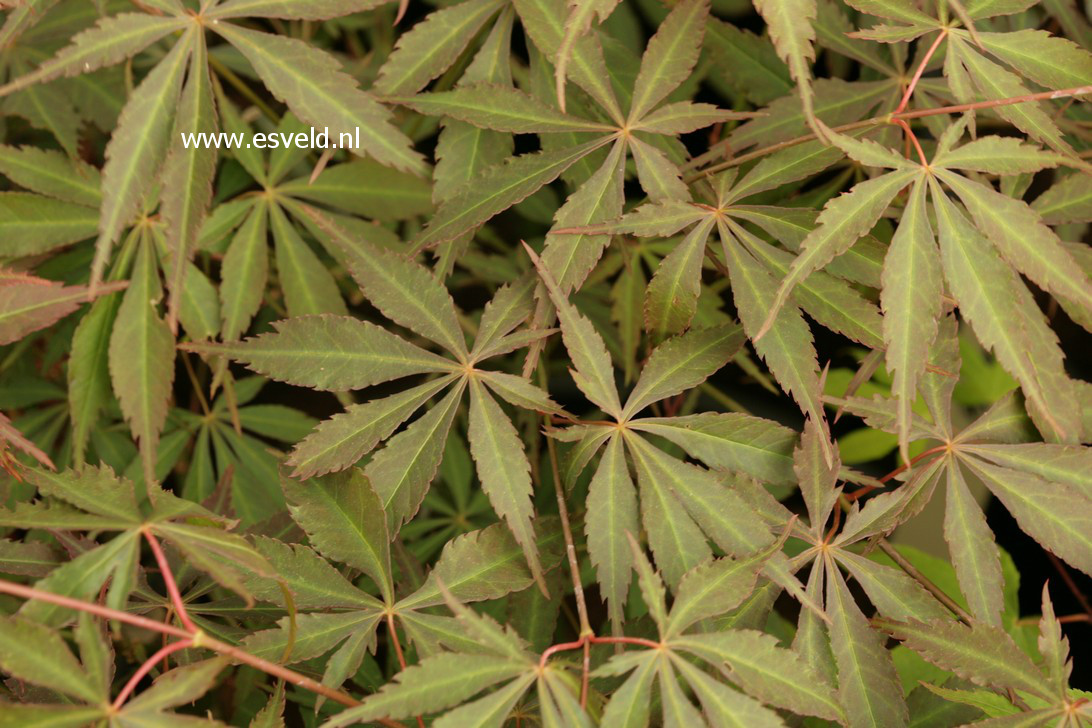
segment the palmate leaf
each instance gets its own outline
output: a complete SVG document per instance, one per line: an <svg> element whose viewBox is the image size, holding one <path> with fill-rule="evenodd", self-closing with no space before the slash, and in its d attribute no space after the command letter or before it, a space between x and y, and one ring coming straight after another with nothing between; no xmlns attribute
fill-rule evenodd
<svg viewBox="0 0 1092 728"><path fill-rule="evenodd" d="M596 16L601 24L611 13L620 0L597 0L593 2L567 2L571 9L565 21L564 35L558 48L555 73L556 78L555 82L558 107L563 111L566 107L565 88L566 70L575 44L580 37L587 33L592 21Z"/></svg>
<svg viewBox="0 0 1092 728"><path fill-rule="evenodd" d="M99 232L91 274L93 288L101 279L113 244L136 213L145 195L150 189L169 146L169 138L187 59L192 54L195 32L191 28L141 83L122 112L107 149L102 175L104 193L99 224Z"/></svg>
<svg viewBox="0 0 1092 728"><path fill-rule="evenodd" d="M97 228L98 218L96 210L87 206L24 192L2 192L0 196L0 232L5 238L5 252L14 255L31 255L45 253L60 247L94 236Z"/></svg>
<svg viewBox="0 0 1092 728"><path fill-rule="evenodd" d="M629 590L633 558L627 535L638 533L638 508L636 491L626 462L622 437L615 435L608 442L588 488L587 512L596 514L595 522L589 517L585 521L588 555L594 566L613 624L620 627Z"/></svg>
<svg viewBox="0 0 1092 728"><path fill-rule="evenodd" d="M586 397L612 416L621 418L622 408L615 384L612 364L602 339L590 322L568 300L538 256L528 246L527 251L534 263L556 309L561 324L562 336L574 366L572 373L574 380Z"/></svg>
<svg viewBox="0 0 1092 728"><path fill-rule="evenodd" d="M441 345L461 360L465 360L467 350L453 301L445 287L422 266L362 240L354 240L332 220L313 208L305 207L304 212L324 231L330 235L331 242L338 248L354 278L370 301L391 320Z"/></svg>
<svg viewBox="0 0 1092 728"><path fill-rule="evenodd" d="M567 199L554 215L555 225L547 235L542 253L542 262L563 292L578 289L599 260L611 238L606 234L563 233L559 231L598 223L616 218L622 211L624 202L625 148L621 142L615 142L600 168L572 194Z"/></svg>
<svg viewBox="0 0 1092 728"><path fill-rule="evenodd" d="M452 383L453 378L448 375L388 397L347 407L346 411L322 422L293 449L286 462L295 468L293 475L297 477L309 477L341 469L359 460L389 436L406 420L432 397Z"/></svg>
<svg viewBox="0 0 1092 728"><path fill-rule="evenodd" d="M1092 310L1092 282L1060 244L1060 240L1040 220L1037 214L1024 203L952 173L942 171L937 174L961 199L978 227L996 246L1007 262L1041 287L1087 310ZM1029 243L1030 238L1036 240L1035 246Z"/></svg>
<svg viewBox="0 0 1092 728"><path fill-rule="evenodd" d="M995 354L1004 366L1019 380L1037 423L1051 436L1063 441L1072 441L1079 429L1073 400L1068 394L1070 384L1062 368L1061 354L1053 333L1046 326L1028 292L1014 276L1012 271L939 189L934 184L932 194L938 222L942 262L946 279L959 302L961 312L971 322L976 334Z"/></svg>
<svg viewBox="0 0 1092 728"><path fill-rule="evenodd" d="M649 41L642 59L640 70L634 85L629 118L631 122L642 119L661 101L689 76L697 60L704 34L705 20L710 9L706 0L687 0L676 6L659 27L656 33Z"/></svg>
<svg viewBox="0 0 1092 728"><path fill-rule="evenodd" d="M725 671L727 676L750 694L769 704L803 715L812 715L830 720L839 720L844 713L834 696L836 691L818 674L813 671L795 651L780 647L773 636L752 630L727 630L722 632L689 634L675 637L671 643L680 650L692 654Z"/></svg>
<svg viewBox="0 0 1092 728"><path fill-rule="evenodd" d="M795 399L805 413L826 431L825 417L820 399L819 372L810 329L794 304L778 309L773 290L773 278L755 259L734 240L731 233L721 224L720 229L721 240L738 310L745 330L754 342L755 348L784 389ZM828 438L823 439L826 460L833 461ZM765 311L775 312L775 318L760 324ZM761 327L768 328L769 334L760 338Z"/></svg>
<svg viewBox="0 0 1092 728"><path fill-rule="evenodd" d="M71 160L61 153L31 146L17 147L0 145L0 173L22 187L48 197L97 209L101 203L101 181L98 169L80 160Z"/></svg>
<svg viewBox="0 0 1092 728"><path fill-rule="evenodd" d="M622 418L628 419L653 403L675 395L699 385L728 362L738 351L744 340L742 327L732 324L708 329L694 329L682 335L668 340L656 348L648 360L623 409Z"/></svg>
<svg viewBox="0 0 1092 728"><path fill-rule="evenodd" d="M953 460L948 463L946 503L944 533L961 590L973 615L986 624L1000 627L1003 608L1003 578L1000 557L992 532L987 525L985 516L969 490L958 462Z"/></svg>
<svg viewBox="0 0 1092 728"><path fill-rule="evenodd" d="M838 694L845 709L848 726L904 726L908 724L908 713L890 654L884 649L880 635L873 631L853 599L841 575L832 566L827 569L828 580L826 608L831 617L830 636L831 644L838 669Z"/></svg>
<svg viewBox="0 0 1092 728"><path fill-rule="evenodd" d="M416 93L426 86L430 80L439 76L450 66L483 26L503 5L499 0L468 0L429 14L427 18L399 38L396 48L381 69L375 88L379 93L392 95Z"/></svg>
<svg viewBox="0 0 1092 728"><path fill-rule="evenodd" d="M941 311L942 278L939 254L926 209L926 183L920 179L914 184L903 216L884 261L883 289L881 295L887 367L893 374L892 392L896 400L900 451L904 461L909 461L910 421L919 379L925 371L930 347L937 334L938 322Z"/></svg>
<svg viewBox="0 0 1092 728"><path fill-rule="evenodd" d="M86 286L61 286L39 278L21 275L12 276L2 275L0 287L0 344L6 344L20 339L30 333L47 327L78 309L92 294ZM123 281L100 287L92 295L102 295L116 292L125 288L128 283Z"/></svg>
<svg viewBox="0 0 1092 728"><path fill-rule="evenodd" d="M432 116L448 116L487 129L516 133L587 132L608 132L614 130L610 125L584 120L561 112L540 102L532 96L510 86L477 83L464 85L452 91L419 94L412 97L390 97L386 99L409 107L420 113Z"/></svg>
<svg viewBox="0 0 1092 728"><path fill-rule="evenodd" d="M1023 690L1050 699L1052 694L1049 685L1030 659L1018 648L1009 635L999 628L980 624L968 626L949 620L936 620L928 623L913 621L903 623L884 621L879 623L883 628L927 660L979 685Z"/></svg>
<svg viewBox="0 0 1092 728"><path fill-rule="evenodd" d="M343 563L366 573L379 587L384 600L389 606L394 600L388 535L382 505L367 477L357 468L303 483L282 477L282 483L292 516L308 534L309 539L316 549L329 559Z"/></svg>
<svg viewBox="0 0 1092 728"><path fill-rule="evenodd" d="M565 75L586 92L604 109L612 120L621 126L624 116L610 81L602 47L595 32L583 36L574 42ZM549 59L556 60L565 36L565 24L568 17L565 0L515 0L514 5L526 32L536 47Z"/></svg>
<svg viewBox="0 0 1092 728"><path fill-rule="evenodd" d="M350 317L325 314L286 319L275 324L273 332L259 335L234 344L187 343L181 348L203 354L229 357L272 379L310 388L334 391L358 389L412 374L425 372L446 373L454 370L454 363L418 347L376 325Z"/></svg>
<svg viewBox="0 0 1092 728"><path fill-rule="evenodd" d="M547 592L531 526L532 507L531 502L532 487L529 463L523 453L518 433L504 412L476 378L471 378L469 385L470 393L470 406L468 436L471 451L483 489L498 515L504 519L523 548L532 572L543 593Z"/></svg>
<svg viewBox="0 0 1092 728"><path fill-rule="evenodd" d="M197 145L190 149L183 148L181 133L211 133L216 131L216 114L207 65L207 53L203 35L195 39L186 82L182 91L175 123L175 132L164 164L162 190L162 210L170 255L167 285L170 295L167 322L172 331L176 331L186 275L193 251L191 245L196 239L211 200L217 153L215 148L203 148Z"/></svg>
<svg viewBox="0 0 1092 728"><path fill-rule="evenodd" d="M716 221L712 216L707 216L693 228L672 252L661 261L646 291L645 306L646 327L658 340L681 332L688 328L697 308L701 282L701 268L704 260L708 235Z"/></svg>
<svg viewBox="0 0 1092 728"><path fill-rule="evenodd" d="M811 85L811 65L815 58L814 48L815 32L812 25L817 13L815 0L760 0L754 4L768 25L771 39L781 60L787 65L793 79L796 83L800 102L807 122L823 138L816 125L815 94Z"/></svg>
<svg viewBox="0 0 1092 728"><path fill-rule="evenodd" d="M155 482L155 466L158 441L166 419L174 372L174 339L166 322L160 317L157 309L162 293L152 240L144 235L137 254L130 284L121 302L110 338L108 361L111 381L125 418L129 422L133 437L139 443L146 483Z"/></svg>
<svg viewBox="0 0 1092 728"><path fill-rule="evenodd" d="M411 149L409 140L389 123L389 113L366 93L356 88L351 78L342 73L333 58L295 39L248 30L234 24L218 23L213 26L216 31L236 47L252 65L274 95L285 102L297 117L314 127L328 127L333 138L345 133L355 137L358 130L362 150L382 164L424 175L427 169L420 155Z"/></svg>
<svg viewBox="0 0 1092 728"><path fill-rule="evenodd" d="M503 163L489 168L478 177L469 181L442 204L421 235L415 240L414 251L421 251L454 239L474 229L494 216L523 200L558 177L568 168L592 152L611 141L611 137L603 137L576 146L512 157Z"/></svg>
<svg viewBox="0 0 1092 728"><path fill-rule="evenodd" d="M218 4L209 12L209 16L219 18L244 17L268 17L293 20L325 20L358 12L367 11L388 3L393 0L352 0L346 3L339 0L307 0L300 2L293 0L231 0Z"/></svg>
<svg viewBox="0 0 1092 728"><path fill-rule="evenodd" d="M848 192L830 201L818 218L819 226L801 243L801 251L777 289L764 322L751 338L761 339L770 328L793 288L811 273L823 267L837 256L843 253L874 226L894 198L919 172L904 168L861 183Z"/></svg>

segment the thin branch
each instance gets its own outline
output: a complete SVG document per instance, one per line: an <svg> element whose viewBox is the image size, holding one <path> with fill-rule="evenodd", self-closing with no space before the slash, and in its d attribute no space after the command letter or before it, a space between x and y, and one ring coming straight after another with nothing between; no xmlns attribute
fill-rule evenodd
<svg viewBox="0 0 1092 728"><path fill-rule="evenodd" d="M157 662L175 652L193 646L192 640L184 639L166 645L146 660L133 675L118 695L112 705L113 710L119 710L141 681L154 667Z"/></svg>
<svg viewBox="0 0 1092 728"><path fill-rule="evenodd" d="M341 691L333 689L288 668L253 655L239 648L216 639L199 630L189 632L174 626L93 603L71 598L4 580L0 580L0 593L6 593L28 600L36 599L67 608L85 612L109 620L116 620L190 641L192 647L208 649L255 668L289 683L321 695L344 706L353 707L360 705L360 701ZM390 728L405 728L403 723L387 719L380 719L376 721Z"/></svg>
<svg viewBox="0 0 1092 728"><path fill-rule="evenodd" d="M169 596L174 606L175 611L186 630L191 633L197 633L198 629L189 617L187 609L176 583L171 569L164 553L157 539L148 529L144 529L143 533L147 540L157 562Z"/></svg>
<svg viewBox="0 0 1092 728"><path fill-rule="evenodd" d="M878 543L879 547L906 573L917 581L963 622L968 625L972 624L974 618L961 607L906 559L884 538L879 538Z"/></svg>
<svg viewBox="0 0 1092 728"><path fill-rule="evenodd" d="M1046 552L1055 568L1061 576L1067 587L1071 592L1087 615L1092 619L1092 604L1087 597L1081 590L1063 562L1051 552Z"/></svg>
<svg viewBox="0 0 1092 728"><path fill-rule="evenodd" d="M193 634L183 629L167 624L93 603L71 598L4 580L0 580L0 593L6 593L27 600L36 599L74 610L83 611L105 619L123 622L146 629L181 638L192 638Z"/></svg>
<svg viewBox="0 0 1092 728"><path fill-rule="evenodd" d="M893 112L897 114L905 110L914 91L929 62L941 43L947 36L947 28L941 30L937 37L924 56L915 73L908 85L899 105Z"/></svg>
<svg viewBox="0 0 1092 728"><path fill-rule="evenodd" d="M834 127L833 131L842 132L897 123L898 120L909 120L936 115L962 113L968 111L993 108L1004 106L1037 101L1074 97L1092 94L1092 84L1062 90L1042 92L1000 99L895 113L888 114ZM813 132L798 137L762 148L709 167L684 179L687 184L703 177L803 143L817 138ZM710 149L705 153L691 161L685 168L695 168L719 156L718 150Z"/></svg>

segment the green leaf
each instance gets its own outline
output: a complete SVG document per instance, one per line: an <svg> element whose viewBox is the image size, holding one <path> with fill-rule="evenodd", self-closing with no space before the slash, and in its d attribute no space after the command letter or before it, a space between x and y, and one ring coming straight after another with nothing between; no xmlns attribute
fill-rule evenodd
<svg viewBox="0 0 1092 728"><path fill-rule="evenodd" d="M328 562L309 547L299 544L290 545L267 537L257 537L255 541L255 548L269 562L279 580L268 579L255 576L247 579L247 588L258 599L284 605L284 596L279 579L290 589L295 609L362 608L367 607L379 609L382 605L375 598L357 588Z"/></svg>
<svg viewBox="0 0 1092 728"><path fill-rule="evenodd" d="M424 230L414 242L414 251L420 251L454 239L474 229L494 216L525 199L554 180L575 163L600 147L611 141L611 137L602 137L576 146L521 155L489 168L477 177L467 182L443 202Z"/></svg>
<svg viewBox="0 0 1092 728"><path fill-rule="evenodd" d="M571 373L577 385L586 397L609 414L620 420L622 409L615 384L612 364L602 339L591 323L566 297L540 259L528 247L527 252L531 257L555 307L561 324L563 341L574 366Z"/></svg>
<svg viewBox="0 0 1092 728"><path fill-rule="evenodd" d="M729 687L674 653L669 653L672 663L697 695L712 728L779 728L785 724L776 713L764 707L757 701Z"/></svg>
<svg viewBox="0 0 1092 728"><path fill-rule="evenodd" d="M1040 219L1037 213L1022 202L997 192L990 188L949 172L938 171L938 176L958 194L977 225L996 246L1008 263L1046 290L1072 301L1086 310L1092 310L1092 282L1063 247L1060 240Z"/></svg>
<svg viewBox="0 0 1092 728"><path fill-rule="evenodd" d="M411 97L391 97L387 100L409 107L420 113L431 116L449 116L482 128L515 133L588 132L608 132L614 130L610 125L593 122L568 115L550 107L518 89L496 84L476 83L461 86L451 91L424 93Z"/></svg>
<svg viewBox="0 0 1092 728"><path fill-rule="evenodd" d="M365 472L381 497L387 517L388 529L392 534L397 533L402 524L412 518L417 512L432 480L435 476L443 456L443 448L465 386L465 380L460 380L444 398L402 432L389 439L385 448L377 453L365 468Z"/></svg>
<svg viewBox="0 0 1092 728"><path fill-rule="evenodd" d="M672 473L665 468L682 468L685 464L666 457L638 436L626 437L627 448L632 456L640 487L642 522L658 566L670 584L677 585L686 572L711 557L711 551L702 532L669 484L670 480L664 476Z"/></svg>
<svg viewBox="0 0 1092 728"><path fill-rule="evenodd" d="M262 201L257 203L237 231L225 256L221 270L221 337L226 340L236 340L247 330L253 317L261 305L268 273L267 226L267 203Z"/></svg>
<svg viewBox="0 0 1092 728"><path fill-rule="evenodd" d="M3 88L6 92L35 83L39 83L63 76L73 76L86 73L118 63L136 54L158 40L187 26L189 22L185 17L156 15L149 13L122 13L118 15L100 19L95 27L84 30L72 37L71 44L62 49L56 56L46 61L36 70Z"/></svg>
<svg viewBox="0 0 1092 728"><path fill-rule="evenodd" d="M659 658L642 656L643 658L631 676L613 692L602 716L601 724L626 728L642 728L649 723L649 704L652 693L652 682L657 673Z"/></svg>
<svg viewBox="0 0 1092 728"><path fill-rule="evenodd" d="M688 328L697 310L697 304L701 286L701 270L705 255L707 238L716 221L714 217L707 216L687 234L685 238L661 261L646 291L645 304L646 327L658 341L671 335L680 333Z"/></svg>
<svg viewBox="0 0 1092 728"><path fill-rule="evenodd" d="M367 154L382 164L421 175L427 174L427 167L421 156L411 148L410 140L391 124L389 112L370 96L358 88L354 80L340 69L340 64L331 56L297 39L249 30L230 23L216 23L212 28L231 43L251 64L275 97L284 102L300 120L314 127L328 128L332 139L346 133L353 139L359 134L361 148L352 151Z"/></svg>
<svg viewBox="0 0 1092 728"><path fill-rule="evenodd" d="M683 635L674 638L671 643L674 647L695 655L721 669L748 693L767 703L804 715L812 715L830 720L840 720L844 713L833 695L837 692L794 651L778 646L776 637L755 630L728 630L714 633Z"/></svg>
<svg viewBox="0 0 1092 728"><path fill-rule="evenodd" d="M960 588L973 615L983 623L1000 628L1003 608L1003 589L1004 585L999 552L983 512L968 488L958 461L950 460L947 466L947 488L944 533Z"/></svg>
<svg viewBox="0 0 1092 728"><path fill-rule="evenodd" d="M969 626L950 620L935 620L928 622L913 620L905 622L880 621L879 625L928 661L983 686L1020 689L1050 699L1052 695L1049 685L1029 658L1017 646L1010 636L1000 628L979 623Z"/></svg>
<svg viewBox="0 0 1092 728"><path fill-rule="evenodd" d="M1014 516L1021 528L1047 548L1086 573L1092 573L1092 501L1076 490L1062 483L1051 483L1031 474L997 467L973 458L965 458L964 462L986 485Z"/></svg>
<svg viewBox="0 0 1092 728"><path fill-rule="evenodd" d="M838 693L850 726L907 726L908 715L901 688L892 660L879 635L871 629L868 622L854 601L844 581L835 568L828 568L827 610L832 620L830 628L831 644L838 669Z"/></svg>
<svg viewBox="0 0 1092 728"><path fill-rule="evenodd" d="M688 77L697 61L704 35L705 21L709 11L707 0L685 0L674 7L649 41L642 59L640 71L634 85L629 117L631 123L642 119L661 101Z"/></svg>
<svg viewBox="0 0 1092 728"><path fill-rule="evenodd" d="M1044 151L1036 145L1026 143L1015 137L991 136L980 137L953 150L936 155L931 164L937 167L952 168L1007 175L1033 173L1048 168L1052 168L1064 162L1065 158L1053 152Z"/></svg>
<svg viewBox="0 0 1092 728"><path fill-rule="evenodd" d="M745 473L762 481L782 485L796 482L793 473L792 451L796 440L796 433L772 421L740 413L707 413L667 418L645 418L633 420L630 425L631 429L647 432L664 438L683 448L688 454L712 467Z"/></svg>
<svg viewBox="0 0 1092 728"><path fill-rule="evenodd" d="M164 709L186 705L193 702L210 690L213 686L217 676L227 665L227 660L221 656L179 667L163 674L148 688L126 703L119 716L122 724L143 725L167 719L162 713Z"/></svg>
<svg viewBox="0 0 1092 728"><path fill-rule="evenodd" d="M818 366L811 333L798 308L791 304L778 310L773 291L774 279L757 261L732 238L730 233L722 226L720 233L737 309L744 328L754 343L755 349L786 392L790 394L809 417L827 431L820 391ZM824 437L823 446L826 460L833 461L830 443ZM774 318L760 324L767 311L774 312ZM760 338L761 328L767 328L770 334Z"/></svg>
<svg viewBox="0 0 1092 728"><path fill-rule="evenodd" d="M487 385L489 389L508 402L521 408L546 414L564 415L564 411L553 401L546 392L523 377L497 372L479 370L475 378Z"/></svg>
<svg viewBox="0 0 1092 728"><path fill-rule="evenodd" d="M1017 70L1032 81L1052 89L1062 89L1092 84L1092 54L1071 41L1060 37L1055 37L1044 31L1031 29L1022 29L1001 33L979 32L978 38L984 48L996 57Z"/></svg>
<svg viewBox="0 0 1092 728"><path fill-rule="evenodd" d="M267 17L294 20L316 20L320 21L360 12L368 11L386 4L390 0L351 0L347 3L343 0L285 0L230 0L214 7L207 15L220 18L243 17Z"/></svg>
<svg viewBox="0 0 1092 728"><path fill-rule="evenodd" d="M858 239L871 230L897 194L919 173L915 169L895 171L861 183L845 193L827 203L818 219L819 226L803 240L798 257L794 261L789 272L781 282L771 304L765 321L752 338L759 339L769 330L793 288L814 271L823 267L850 248Z"/></svg>
<svg viewBox="0 0 1092 728"><path fill-rule="evenodd" d="M337 208L362 216L386 222L413 218L433 212L432 196L433 190L429 182L411 174L385 167L370 159L355 159L327 167L312 181L309 176L288 181L279 186L278 190L295 199L311 201Z"/></svg>
<svg viewBox="0 0 1092 728"><path fill-rule="evenodd" d="M650 355L635 386L626 402L622 415L627 420L651 404L696 387L721 368L736 354L744 340L742 328L735 323L708 329L695 329L664 342Z"/></svg>
<svg viewBox="0 0 1092 728"><path fill-rule="evenodd" d="M669 618L664 629L665 637L678 635L695 623L724 613L733 609L745 600L753 590L760 570L772 555L780 550L788 536L787 530L782 539L765 549L741 558L725 557L700 565L686 574L679 584Z"/></svg>
<svg viewBox="0 0 1092 728"><path fill-rule="evenodd" d="M837 147L825 145L816 140L792 146L762 158L730 189L728 197L722 202L730 203L764 191L775 189L784 184L806 178L828 168L842 157L840 151Z"/></svg>
<svg viewBox="0 0 1092 728"><path fill-rule="evenodd" d="M792 79L796 82L799 99L809 125L815 126L814 92L811 86L811 66L815 59L813 44L816 35L813 24L817 14L817 6L815 0L759 0L756 4L756 9L767 23L768 30L779 57L788 66Z"/></svg>
<svg viewBox="0 0 1092 728"><path fill-rule="evenodd" d="M138 212L146 194L152 189L157 173L170 145L170 133L187 60L191 54L196 31L190 29L167 55L144 79L134 92L121 113L105 153L106 162L102 171L103 200L100 212L99 231L91 272L92 286L101 282L113 243Z"/></svg>
<svg viewBox="0 0 1092 728"><path fill-rule="evenodd" d="M793 88L788 70L777 54L771 42L766 38L713 17L709 17L706 28L706 47L718 62L713 70L722 69L721 76L726 82L740 89L752 103L760 106L791 93Z"/></svg>
<svg viewBox="0 0 1092 728"><path fill-rule="evenodd" d="M0 233L5 239L5 254L16 256L40 254L94 236L98 222L98 216L95 210L84 205L23 192L1 192L0 197Z"/></svg>
<svg viewBox="0 0 1092 728"><path fill-rule="evenodd" d="M470 407L468 433L471 453L475 461L483 490L489 498L495 512L505 521L524 550L533 575L545 594L546 590L531 524L533 510L531 501L532 487L529 463L523 453L523 445L515 428L507 416L477 378L473 376L470 380Z"/></svg>
<svg viewBox="0 0 1092 728"><path fill-rule="evenodd" d="M216 129L216 115L207 63L206 49L203 34L195 39L189 63L189 73L182 91L174 127L174 133L164 165L161 195L161 208L170 258L167 287L171 294L168 313L168 324L174 332L181 307L180 300L193 248L211 201L217 154L217 149L195 145L189 149L184 148L181 134L215 133Z"/></svg>
<svg viewBox="0 0 1092 728"><path fill-rule="evenodd" d="M134 438L139 442L145 481L150 483L155 481L156 453L160 434L165 423L174 376L175 342L168 325L158 314L157 308L162 293L152 240L143 238L134 264L133 277L120 305L109 342L109 366L111 382Z"/></svg>
<svg viewBox="0 0 1092 728"><path fill-rule="evenodd" d="M515 540L510 529L502 524L494 524L483 529L460 535L448 542L425 582L417 591L401 600L397 606L400 610L417 609L438 605L444 602L439 586L441 582L452 596L464 602L471 602L495 599L526 589L534 583L523 549ZM556 519L540 519L535 523L538 536L537 545L544 568L550 568L559 560L563 546Z"/></svg>
<svg viewBox="0 0 1092 728"><path fill-rule="evenodd" d="M1075 173L1060 180L1034 200L1030 207L1041 215L1042 222L1052 225L1083 221L1092 218L1092 178L1085 174Z"/></svg>
<svg viewBox="0 0 1092 728"><path fill-rule="evenodd" d="M284 477L282 483L293 519L304 529L315 548L328 558L346 564L367 574L379 587L385 602L389 605L394 602L390 557L389 538L382 504L366 475L357 468L344 472L316 478L302 484Z"/></svg>
<svg viewBox="0 0 1092 728"><path fill-rule="evenodd" d="M30 146L18 147L0 145L0 173L6 176L13 182L31 191L59 200L98 209L101 203L101 181L98 169L82 161L69 159L59 152Z"/></svg>
<svg viewBox="0 0 1092 728"><path fill-rule="evenodd" d="M69 649L59 633L47 627L18 616L0 617L0 668L14 677L89 703L100 703L105 697L93 683L86 672Z"/></svg>
<svg viewBox="0 0 1092 728"><path fill-rule="evenodd" d="M596 33L588 33L575 42L563 76L572 80L592 97L609 115L612 120L621 125L624 118L613 89L601 45ZM556 60L565 36L565 23L569 17L565 0L514 0L514 4L525 31L535 46L549 59Z"/></svg>
<svg viewBox="0 0 1092 728"><path fill-rule="evenodd" d="M659 134L674 135L689 133L715 124L746 117L742 113L721 109L711 104L682 101L665 105L645 116L640 122L640 130Z"/></svg>
<svg viewBox="0 0 1092 728"><path fill-rule="evenodd" d="M562 291L568 292L579 288L598 262L610 239L607 234L563 233L559 231L595 224L618 217L622 212L624 200L625 145L619 141L614 143L600 168L571 194L554 215L555 225L547 235L542 253L542 260Z"/></svg>
<svg viewBox="0 0 1092 728"><path fill-rule="evenodd" d="M1028 89L1015 75L989 60L968 45L965 41L950 34L947 52L954 62L961 62L966 69L971 80L978 89L981 96L987 99L1004 98L1028 95ZM1037 102L997 107L996 113L1030 136L1064 154L1071 154L1071 148L1064 140L1061 132L1050 116ZM959 100L965 102L978 100L963 94L956 94L965 96Z"/></svg>
<svg viewBox="0 0 1092 728"><path fill-rule="evenodd" d="M390 95L417 93L431 80L439 76L453 63L488 20L504 4L498 0L468 0L430 13L425 20L400 37L394 51L383 65L375 86L377 92Z"/></svg>
<svg viewBox="0 0 1092 728"><path fill-rule="evenodd" d="M912 409L917 397L917 385L925 371L931 346L936 337L942 302L942 284L940 258L926 208L926 183L919 179L912 188L905 210L885 258L881 299L887 367L893 376L892 393L896 402L900 451L904 462L908 462Z"/></svg>
<svg viewBox="0 0 1092 728"><path fill-rule="evenodd" d="M608 442L588 488L587 513L596 517L585 517L585 531L589 558L596 569L597 578L613 624L620 628L624 617L623 610L628 596L633 560L631 549L626 540L628 534L638 534L638 516L636 491L627 466L621 437L613 435Z"/></svg>
<svg viewBox="0 0 1092 728"><path fill-rule="evenodd" d="M639 182L652 201L659 202L670 199L690 200L690 191L682 180L680 170L661 149L634 136L627 139L627 145L633 155Z"/></svg>
<svg viewBox="0 0 1092 728"><path fill-rule="evenodd" d="M974 229L938 187L934 185L932 192L938 223L942 262L947 281L959 303L961 313L971 324L979 340L997 356L1002 365L1020 381L1032 415L1038 425L1048 434L1063 441L1072 440L1079 429L1078 413L1069 391L1070 385L1062 367L1062 355L1053 332L1049 329L1028 291L982 236Z"/></svg>
<svg viewBox="0 0 1092 728"><path fill-rule="evenodd" d="M427 401L454 380L448 375L390 396L361 404L350 405L345 411L319 423L312 433L299 442L286 460L287 464L294 467L293 477L304 478L346 468L354 464L370 452Z"/></svg>
<svg viewBox="0 0 1092 728"><path fill-rule="evenodd" d="M278 205L273 205L269 208L270 226L274 238L276 264L289 316L327 313L345 315L347 311L335 279L323 263L302 238Z"/></svg>
<svg viewBox="0 0 1092 728"><path fill-rule="evenodd" d="M346 316L323 314L287 319L273 323L274 331L229 344L188 343L182 348L205 355L225 356L244 364L254 371L275 380L322 390L339 391L362 388L412 374L427 372L447 373L455 369L452 362L411 344L374 324Z"/></svg>
<svg viewBox="0 0 1092 728"><path fill-rule="evenodd" d="M0 345L16 341L33 332L47 327L76 310L93 295L86 286L59 286L43 279L25 276L25 282L17 279L22 277L18 275L13 282L6 285L0 285ZM126 287L126 281L101 286L94 292L95 296L116 292Z"/></svg>
<svg viewBox="0 0 1092 728"><path fill-rule="evenodd" d="M297 615L294 636L288 617L279 620L277 628L258 631L248 635L242 643L242 647L255 656L274 661L283 661L291 663L312 659L328 652L340 643L357 635L367 635L373 638L377 626L382 618L382 613L374 608L337 613L313 613Z"/></svg>

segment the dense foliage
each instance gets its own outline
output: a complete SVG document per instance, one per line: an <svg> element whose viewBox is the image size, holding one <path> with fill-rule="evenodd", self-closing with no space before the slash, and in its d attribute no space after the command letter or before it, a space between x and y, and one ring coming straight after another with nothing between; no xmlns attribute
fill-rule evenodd
<svg viewBox="0 0 1092 728"><path fill-rule="evenodd" d="M1092 441L1092 387L1078 371L1092 332L1092 109L1092 25L1070 0L649 0L429 0L26 0L5 4L0 47L0 466L0 726L503 726L986 726L1012 728L1092 726L1092 695L1071 685L1070 639L1092 614L1079 580L1092 573ZM183 133L308 135L311 128L360 136L358 150L184 144ZM983 511L991 498L1053 559L1057 570L1018 574ZM942 559L888 537L923 522ZM1020 614L1019 580L1042 594L1038 614ZM1088 613L1055 614L1060 595Z"/></svg>

